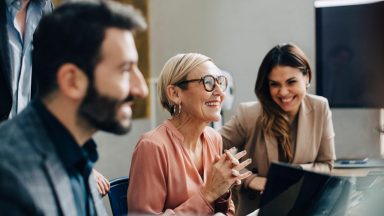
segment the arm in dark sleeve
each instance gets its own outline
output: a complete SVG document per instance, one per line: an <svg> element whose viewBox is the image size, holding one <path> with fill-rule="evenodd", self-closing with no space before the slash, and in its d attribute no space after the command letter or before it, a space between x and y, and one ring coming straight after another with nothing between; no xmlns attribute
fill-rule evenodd
<svg viewBox="0 0 384 216"><path fill-rule="evenodd" d="M0 215L15 216L28 215L43 215L43 213L38 211L35 206L33 200L31 196L24 186L24 185L21 181L11 170L7 168L2 164L0 166Z"/></svg>

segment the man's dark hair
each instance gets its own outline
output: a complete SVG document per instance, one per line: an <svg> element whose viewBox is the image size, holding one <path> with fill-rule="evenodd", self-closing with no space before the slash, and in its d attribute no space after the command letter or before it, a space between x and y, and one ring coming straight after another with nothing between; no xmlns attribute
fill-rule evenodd
<svg viewBox="0 0 384 216"><path fill-rule="evenodd" d="M93 71L101 56L101 48L105 35L105 31L109 28L114 27L133 31L137 29L141 30L147 27L143 17L133 7L109 0L88 0L78 1L64 3L50 14L42 18L35 32L33 44L32 59L33 72L38 82L40 97L44 97L57 88L56 78L56 74L60 66L66 63L72 63L84 70L89 79L93 81Z"/></svg>

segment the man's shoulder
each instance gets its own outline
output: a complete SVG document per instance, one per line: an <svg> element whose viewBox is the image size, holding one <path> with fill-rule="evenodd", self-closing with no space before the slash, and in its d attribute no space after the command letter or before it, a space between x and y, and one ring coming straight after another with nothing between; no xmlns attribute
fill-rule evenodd
<svg viewBox="0 0 384 216"><path fill-rule="evenodd" d="M31 189L41 182L45 181L44 175L45 177L44 171L42 168L42 162L44 159L44 155L36 149L34 145L35 141L34 137L26 132L33 128L38 130L39 124L31 124L31 118L34 119L29 115L35 115L31 111L25 110L18 116L1 124L0 129L0 176L6 176L10 179L14 178L13 182L23 185L23 190L32 191ZM5 181L0 184L4 185Z"/></svg>
<svg viewBox="0 0 384 216"><path fill-rule="evenodd" d="M15 138L20 139L20 135L28 131L32 130L36 131L41 129L41 123L37 113L31 105L29 105L25 110L15 117L9 120L5 121L0 124L0 140L3 141L9 139Z"/></svg>
<svg viewBox="0 0 384 216"><path fill-rule="evenodd" d="M41 140L49 141L44 138L45 134L44 130L45 130L37 114L32 107L28 106L21 114L10 120L1 123L0 128L0 154L2 158L1 160L5 159L20 160L27 160L29 156L27 155L33 155L36 150L35 148L35 144L42 144Z"/></svg>
<svg viewBox="0 0 384 216"><path fill-rule="evenodd" d="M0 183L0 196L11 196L18 201L11 201L16 206L10 207L5 211L13 213L17 210L21 210L30 209L34 211L40 211L47 215L52 215L57 213L58 209L53 186L59 188L59 193L68 193L66 189L70 189L69 183L65 183L63 188L63 179L67 182L65 169L60 162L59 158L55 151L51 142L47 137L45 130L36 111L28 106L23 112L14 118L0 125L0 175L3 179ZM17 190L13 189L4 189L7 185L17 187ZM0 205L0 216L3 212L2 205Z"/></svg>

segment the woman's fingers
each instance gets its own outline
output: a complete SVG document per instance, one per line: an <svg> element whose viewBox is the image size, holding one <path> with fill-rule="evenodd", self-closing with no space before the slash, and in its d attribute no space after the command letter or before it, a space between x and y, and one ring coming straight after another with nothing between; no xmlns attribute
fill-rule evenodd
<svg viewBox="0 0 384 216"><path fill-rule="evenodd" d="M103 191L99 184L98 183L96 184L98 192L101 194L103 193Z"/></svg>
<svg viewBox="0 0 384 216"><path fill-rule="evenodd" d="M235 175L233 176L238 176L240 175L240 171L242 170L252 162L252 160L248 158L248 159L244 161L238 165L232 168L232 172L234 172L235 169L239 175Z"/></svg>
<svg viewBox="0 0 384 216"><path fill-rule="evenodd" d="M109 192L110 188L110 184L108 180L105 178L103 179L104 193L103 195L105 195Z"/></svg>
<svg viewBox="0 0 384 216"><path fill-rule="evenodd" d="M235 154L234 153L232 149L228 150L225 150L224 153L226 157L232 164L232 166L238 166L240 164L239 159L240 159L245 156L247 152L244 150ZM240 170L239 168L238 170Z"/></svg>
<svg viewBox="0 0 384 216"><path fill-rule="evenodd" d="M252 173L251 171L246 171L248 172L242 173L239 177L239 179L243 180L244 179L250 176Z"/></svg>
<svg viewBox="0 0 384 216"><path fill-rule="evenodd" d="M231 172L233 177L236 177L235 181L237 185L241 184L241 180L242 180L248 177L253 173L249 171L248 171L242 174L238 171L234 169L232 169Z"/></svg>
<svg viewBox="0 0 384 216"><path fill-rule="evenodd" d="M249 157L248 159L242 162L238 165L232 168L237 170L239 171L242 170L250 164L251 164L252 161Z"/></svg>
<svg viewBox="0 0 384 216"><path fill-rule="evenodd" d="M104 180L105 179L100 178L97 180L98 190L99 188L99 193L104 196L107 192L107 187L108 187Z"/></svg>
<svg viewBox="0 0 384 216"><path fill-rule="evenodd" d="M234 153L233 149L231 150L225 150L223 155L216 156L213 164L209 171L206 183L202 190L203 193L207 200L213 200L220 196L229 190L233 185L237 185L241 184L242 179L246 178L252 173L248 171L244 171L244 168L251 163L251 159L247 159L240 163L239 159L246 155L245 151Z"/></svg>
<svg viewBox="0 0 384 216"><path fill-rule="evenodd" d="M236 153L234 157L239 160L241 158L246 155L247 151L246 153L246 150L242 150L244 151L238 152L237 155Z"/></svg>
<svg viewBox="0 0 384 216"><path fill-rule="evenodd" d="M93 168L93 172L97 187L98 190L100 194L104 196L105 195L109 192L110 188L110 184L108 180L100 173L94 169Z"/></svg>
<svg viewBox="0 0 384 216"><path fill-rule="evenodd" d="M240 177L240 172L238 170L234 169L231 170L232 176L238 177L239 175Z"/></svg>
<svg viewBox="0 0 384 216"><path fill-rule="evenodd" d="M239 160L232 154L230 150L225 150L224 153L226 157L230 162L231 160L232 165L235 166L239 165Z"/></svg>
<svg viewBox="0 0 384 216"><path fill-rule="evenodd" d="M241 185L241 180L240 179L236 179L235 184L237 185Z"/></svg>
<svg viewBox="0 0 384 216"><path fill-rule="evenodd" d="M236 154L238 150L237 149L236 147L233 147L228 150L232 155Z"/></svg>

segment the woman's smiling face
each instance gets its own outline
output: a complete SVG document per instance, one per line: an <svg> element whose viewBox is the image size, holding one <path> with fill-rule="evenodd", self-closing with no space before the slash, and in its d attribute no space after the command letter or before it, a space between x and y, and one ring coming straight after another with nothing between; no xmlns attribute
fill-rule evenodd
<svg viewBox="0 0 384 216"><path fill-rule="evenodd" d="M290 116L293 117L297 114L301 103L303 99L307 92L306 86L309 81L308 75L304 75L300 69L288 66L276 66L271 71L268 78L269 82L269 89L272 100L283 110Z"/></svg>
<svg viewBox="0 0 384 216"><path fill-rule="evenodd" d="M187 116L203 122L219 121L221 117L220 110L221 112L221 105L224 99L225 94L223 90L216 84L213 91L209 92L205 90L203 82L192 82L188 83L188 88L182 91L182 113ZM203 63L191 71L188 75L187 80L199 79L207 75L211 75L216 78L222 74L219 68L211 61L208 61Z"/></svg>

